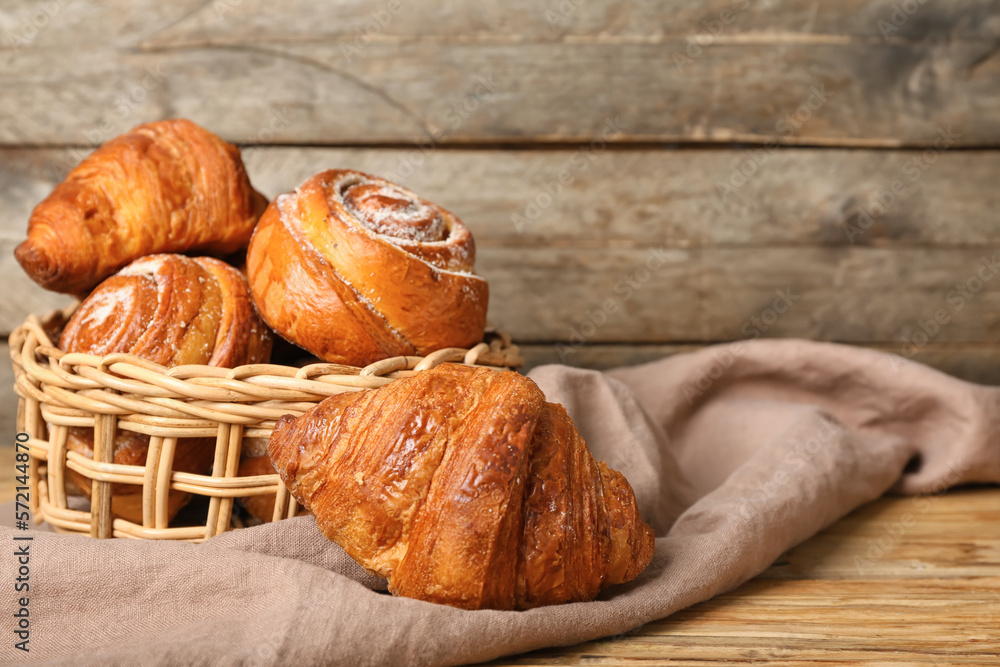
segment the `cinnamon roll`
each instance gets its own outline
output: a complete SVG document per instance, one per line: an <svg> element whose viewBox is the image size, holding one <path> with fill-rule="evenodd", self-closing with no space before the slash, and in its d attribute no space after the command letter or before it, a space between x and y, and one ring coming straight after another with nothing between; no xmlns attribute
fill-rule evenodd
<svg viewBox="0 0 1000 667"><path fill-rule="evenodd" d="M253 307L245 278L238 270L216 259L164 254L141 258L102 283L78 308L60 335L61 350L96 354L129 353L165 366L200 364L227 367L266 362L270 353L272 335ZM215 449L213 438L184 438L177 441L172 470L203 474L211 468ZM144 466L150 440L146 435L118 429L114 445L114 463ZM112 489L112 514L135 522L142 523L142 486L116 483ZM93 430L76 427L69 429L67 449L93 458ZM186 493L171 491L168 505L170 517L190 498ZM67 470L72 480L89 497L91 481L75 471Z"/></svg>
<svg viewBox="0 0 1000 667"><path fill-rule="evenodd" d="M307 179L295 192L281 195L267 208L254 233L247 254L247 270L254 301L266 322L283 337L327 361L361 366L390 356L424 354L446 347L469 347L483 338L488 302L488 283L473 273L475 246L470 230L450 212L387 180L352 170L327 170Z"/></svg>

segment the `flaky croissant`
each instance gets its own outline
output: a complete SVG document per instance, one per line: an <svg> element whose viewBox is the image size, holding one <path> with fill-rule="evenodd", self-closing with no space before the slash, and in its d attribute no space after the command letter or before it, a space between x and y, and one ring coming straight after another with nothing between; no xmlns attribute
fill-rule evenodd
<svg viewBox="0 0 1000 667"><path fill-rule="evenodd" d="M143 124L99 147L69 174L31 213L27 239L15 249L16 258L28 275L44 288L80 296L129 262L152 253L185 252L224 255L244 248L267 201L251 187L241 160L239 149L188 120L178 119Z"/></svg>
<svg viewBox="0 0 1000 667"><path fill-rule="evenodd" d="M488 283L472 273L475 255L474 241L467 227L451 213L386 180L351 170L327 170L308 179L294 192L280 196L268 206L255 231L247 253L247 272L255 302L267 323L283 337L327 361L361 366L387 357L428 353L446 347L469 347L482 340L488 302Z"/></svg>
<svg viewBox="0 0 1000 667"><path fill-rule="evenodd" d="M254 310L245 278L238 270L218 260L160 253L137 260L99 285L75 312L60 335L61 350L96 354L129 353L165 366L196 364L229 367L268 361L272 334ZM183 438L177 442L172 470L204 474L211 466L214 458L214 438ZM145 465L149 436L119 429L114 440L114 463L128 465ZM112 490L112 514L135 522L142 523L141 486L117 483ZM93 457L93 430L70 427L67 449ZM168 504L170 517L187 501L189 495L171 490ZM84 476L69 469L70 478L89 496L91 485Z"/></svg>
<svg viewBox="0 0 1000 667"><path fill-rule="evenodd" d="M533 381L513 372L444 364L372 391L332 395L297 419L285 415L277 424L269 444L270 459L291 493L315 515L319 529L365 568L387 579L392 593L468 609L526 609L549 604L593 599L603 587L633 579L650 563L654 547L654 533L640 518L632 489L621 474L594 460L563 407L546 401Z"/></svg>

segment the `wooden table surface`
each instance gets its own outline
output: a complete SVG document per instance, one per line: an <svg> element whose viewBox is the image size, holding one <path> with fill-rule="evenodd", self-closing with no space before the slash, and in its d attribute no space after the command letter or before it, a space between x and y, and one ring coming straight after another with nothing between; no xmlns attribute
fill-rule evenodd
<svg viewBox="0 0 1000 667"><path fill-rule="evenodd" d="M627 635L498 660L489 665L716 665L720 663L789 664L839 664L1000 665L1000 489L993 487L961 490L927 498L884 498L860 509L786 554L763 574L731 592L649 624Z"/></svg>

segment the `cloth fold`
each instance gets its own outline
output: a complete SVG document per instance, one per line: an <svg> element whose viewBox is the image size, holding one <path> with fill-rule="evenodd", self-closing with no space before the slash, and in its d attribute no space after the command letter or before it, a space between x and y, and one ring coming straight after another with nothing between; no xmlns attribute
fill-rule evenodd
<svg viewBox="0 0 1000 667"><path fill-rule="evenodd" d="M601 373L560 366L542 366L529 373L550 400L564 404L596 457L622 472L634 487L643 515L657 532L655 559L635 581L605 590L597 600L517 612L467 611L386 595L384 582L371 576L319 533L311 516L223 534L200 545L95 539L31 531L31 654L3 645L4 660L45 660L60 664L265 664L426 665L471 663L548 646L571 644L626 631L733 588L767 568L779 555L859 506L887 492L929 493L967 482L1000 483L1000 389L966 383L895 356L852 347L795 340L764 340L716 346L640 366ZM2 593L4 608L15 607L16 595L9 585ZM5 527L1 538L11 544L14 531Z"/></svg>

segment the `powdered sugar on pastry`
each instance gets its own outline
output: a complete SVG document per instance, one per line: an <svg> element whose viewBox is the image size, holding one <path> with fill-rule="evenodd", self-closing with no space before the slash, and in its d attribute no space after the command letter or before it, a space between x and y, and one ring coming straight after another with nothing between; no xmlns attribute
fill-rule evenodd
<svg viewBox="0 0 1000 667"><path fill-rule="evenodd" d="M468 228L451 213L395 184L364 173L347 170L327 170L307 179L293 192L278 197L263 215L247 252L247 269L255 302L266 321L285 338L329 362L361 366L390 356L424 354L445 347L471 347L482 340L488 301L487 282L473 274L474 243Z"/></svg>

